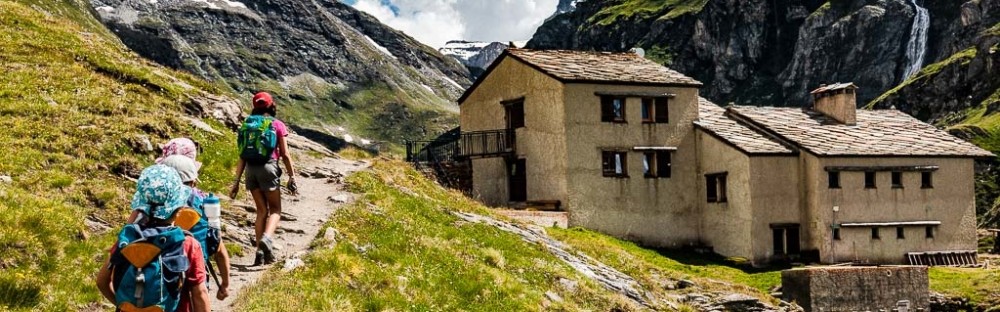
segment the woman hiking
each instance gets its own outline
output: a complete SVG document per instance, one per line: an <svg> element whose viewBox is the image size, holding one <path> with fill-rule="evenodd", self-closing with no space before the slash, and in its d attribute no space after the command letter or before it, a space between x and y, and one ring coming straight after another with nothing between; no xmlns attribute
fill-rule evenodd
<svg viewBox="0 0 1000 312"><path fill-rule="evenodd" d="M240 158L237 164L236 179L231 188L229 196L235 199L240 187L240 176L244 176L246 187L251 193L256 209L255 235L257 250L254 265L275 263L273 236L280 220L281 204L280 178L283 172L277 163L281 160L288 174L288 189L294 193L296 189L293 166L285 138L289 134L286 125L276 118L276 108L271 95L266 92L258 92L252 99L253 109L250 116L245 120L239 132L239 142Z"/></svg>

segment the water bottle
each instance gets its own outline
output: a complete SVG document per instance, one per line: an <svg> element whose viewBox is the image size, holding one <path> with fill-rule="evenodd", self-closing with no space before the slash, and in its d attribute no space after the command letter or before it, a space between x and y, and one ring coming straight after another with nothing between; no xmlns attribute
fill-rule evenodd
<svg viewBox="0 0 1000 312"><path fill-rule="evenodd" d="M220 199L213 194L215 193L210 193L203 203L203 208L210 227L217 229L221 229L221 221L220 217L221 211Z"/></svg>

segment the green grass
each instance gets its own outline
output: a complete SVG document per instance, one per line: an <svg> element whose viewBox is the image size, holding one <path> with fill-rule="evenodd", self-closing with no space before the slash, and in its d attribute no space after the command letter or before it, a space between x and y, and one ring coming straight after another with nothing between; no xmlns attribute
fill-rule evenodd
<svg viewBox="0 0 1000 312"><path fill-rule="evenodd" d="M643 19L653 17L666 20L675 18L687 14L699 13L708 0L622 0L617 3L606 7L590 18L589 22L602 26L607 26L624 19Z"/></svg>
<svg viewBox="0 0 1000 312"><path fill-rule="evenodd" d="M391 310L444 311L464 310L487 311L591 310L608 311L614 309L635 310L627 301L580 275L539 246L526 242L514 235L486 225L459 222L449 211L468 211L489 215L487 209L456 192L447 190L428 180L404 163L380 159L371 170L348 177L349 189L366 197L339 211L327 225L339 231L336 247L319 247L306 259L307 267L288 273L272 270L261 282L246 290L237 300L237 311L380 311ZM566 300L546 308L543 304L546 291L553 291ZM578 282L574 291L560 285L560 278ZM315 245L323 246L321 238Z"/></svg>
<svg viewBox="0 0 1000 312"><path fill-rule="evenodd" d="M1000 305L1000 295L997 291L1000 287L1000 270L993 269L987 270L972 268L956 268L934 267L929 269L930 285L931 290L948 295L968 298L973 305L987 306L987 307Z"/></svg>
<svg viewBox="0 0 1000 312"><path fill-rule="evenodd" d="M974 46L954 54L943 60L923 67L917 74L905 80L904 82L889 90L867 104L865 108L872 109L877 105L895 94L900 90L908 86L928 80L932 78L946 68L956 65L967 65L977 54L977 50Z"/></svg>
<svg viewBox="0 0 1000 312"><path fill-rule="evenodd" d="M136 148L144 136L155 145L177 136L191 136L208 147L201 159L203 188L215 192L227 181L231 181L232 135L213 135L196 131L179 117L188 95L205 91L218 93L217 87L184 74L157 66L134 55L74 0L0 2L0 95L0 145L5 147L4 157L0 157L0 174L12 177L12 183L0 187L0 269L0 310L77 310L83 305L101 300L92 279L111 242L113 230L92 234L84 219L103 220L116 228L125 220L134 185L123 176L134 174L153 161L156 152Z"/></svg>
<svg viewBox="0 0 1000 312"><path fill-rule="evenodd" d="M694 281L705 289L712 290L740 292L772 302L776 301L767 294L773 288L780 285L780 269L754 269L749 267L737 268L735 263L727 263L726 259L718 256L702 255L679 251L658 251L644 248L634 243L626 241L581 228L570 229L548 229L550 235L621 271L634 277L649 290L662 293L666 291L659 285L664 278L676 280L686 279ZM718 281L728 282L733 284L718 283Z"/></svg>

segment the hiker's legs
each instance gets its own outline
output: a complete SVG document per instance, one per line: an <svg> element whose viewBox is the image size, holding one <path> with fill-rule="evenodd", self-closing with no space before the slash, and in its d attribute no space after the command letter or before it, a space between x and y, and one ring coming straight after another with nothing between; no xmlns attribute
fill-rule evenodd
<svg viewBox="0 0 1000 312"><path fill-rule="evenodd" d="M259 248L261 239L265 231L268 214L269 208L268 210L267 202L264 195L260 189L253 189L251 192L256 209L255 234L255 243Z"/></svg>
<svg viewBox="0 0 1000 312"><path fill-rule="evenodd" d="M266 192L266 200L268 208L268 214L266 228L264 234L272 238L278 226L280 220L280 215L282 207L281 204L281 193L280 188L276 190Z"/></svg>

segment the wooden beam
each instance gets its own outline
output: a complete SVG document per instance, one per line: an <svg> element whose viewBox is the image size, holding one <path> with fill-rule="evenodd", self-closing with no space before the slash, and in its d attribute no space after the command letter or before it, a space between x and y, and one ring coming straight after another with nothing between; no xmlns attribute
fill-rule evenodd
<svg viewBox="0 0 1000 312"><path fill-rule="evenodd" d="M676 151L678 147L662 146L636 146L632 148L635 151Z"/></svg>
<svg viewBox="0 0 1000 312"><path fill-rule="evenodd" d="M597 96L608 96L631 97L639 97L662 98L674 98L676 95L672 93L654 92L605 92L599 91L594 93Z"/></svg>
<svg viewBox="0 0 1000 312"><path fill-rule="evenodd" d="M825 171L833 172L850 171L909 171L924 172L935 171L939 169L939 166L929 165L916 165L912 166L828 166L824 167Z"/></svg>
<svg viewBox="0 0 1000 312"><path fill-rule="evenodd" d="M840 226L843 227L885 227L908 226L934 226L941 225L941 221L906 221L902 222L863 222L841 223Z"/></svg>

